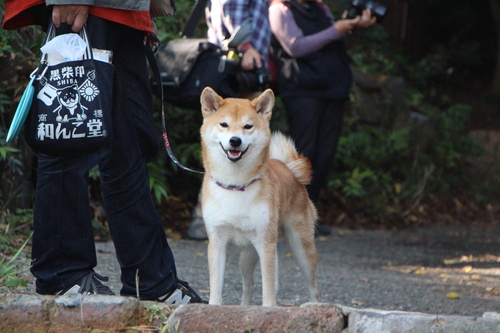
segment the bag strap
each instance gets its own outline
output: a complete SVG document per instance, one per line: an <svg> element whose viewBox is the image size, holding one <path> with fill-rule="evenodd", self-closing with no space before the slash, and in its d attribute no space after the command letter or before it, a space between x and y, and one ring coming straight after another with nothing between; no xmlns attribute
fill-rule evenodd
<svg viewBox="0 0 500 333"><path fill-rule="evenodd" d="M166 151L171 160L182 169L188 171L199 174L204 174L204 172L191 169L183 165L175 156L171 148L166 129L165 116L163 94L162 81L159 67L153 52L150 46L146 43L145 47L146 55L155 79L160 96L161 100L161 107L162 125L163 137L165 144Z"/></svg>
<svg viewBox="0 0 500 333"><path fill-rule="evenodd" d="M207 4L207 0L196 0L196 1L190 14L187 22L183 30L180 35L182 36L180 37L192 37L194 34L195 29L204 11Z"/></svg>

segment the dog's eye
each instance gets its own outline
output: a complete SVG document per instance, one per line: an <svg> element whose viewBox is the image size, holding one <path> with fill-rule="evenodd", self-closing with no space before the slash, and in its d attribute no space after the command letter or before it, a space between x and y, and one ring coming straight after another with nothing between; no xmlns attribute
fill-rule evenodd
<svg viewBox="0 0 500 333"><path fill-rule="evenodd" d="M253 125L251 124L246 124L244 127L244 129L249 129L253 128Z"/></svg>
<svg viewBox="0 0 500 333"><path fill-rule="evenodd" d="M225 122L221 122L220 125L221 127L226 128L228 127L228 124Z"/></svg>

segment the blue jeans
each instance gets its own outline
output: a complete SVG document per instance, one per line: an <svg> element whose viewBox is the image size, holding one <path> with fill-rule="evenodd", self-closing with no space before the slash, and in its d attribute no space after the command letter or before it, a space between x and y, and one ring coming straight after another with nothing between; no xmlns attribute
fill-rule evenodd
<svg viewBox="0 0 500 333"><path fill-rule="evenodd" d="M36 278L36 292L42 294L53 294L73 284L85 275L92 272L97 263L89 203L88 186L88 171L98 163L100 169L103 202L121 270L122 296L136 296L136 271L139 275L139 294L142 299L155 299L175 287L178 282L174 260L161 223L150 194L149 177L146 165L155 155L159 146L159 138L154 125L152 115L153 109L152 96L143 44L143 32L122 25L90 16L87 22L88 34L94 48L112 50L115 69L113 93L113 137L110 145L94 153L71 157L40 155L34 211L34 230L32 254L33 263L31 271Z"/></svg>

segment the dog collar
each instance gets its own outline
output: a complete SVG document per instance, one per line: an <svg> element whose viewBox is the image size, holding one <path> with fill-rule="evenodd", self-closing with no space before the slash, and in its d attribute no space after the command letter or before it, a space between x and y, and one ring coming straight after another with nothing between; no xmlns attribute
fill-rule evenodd
<svg viewBox="0 0 500 333"><path fill-rule="evenodd" d="M238 191L245 191L246 187L250 186L252 184L256 181L260 179L261 178L256 178L251 181L248 183L241 186L237 185L229 185L227 186L217 181L212 177L211 178L215 183L217 185L222 188L229 190Z"/></svg>

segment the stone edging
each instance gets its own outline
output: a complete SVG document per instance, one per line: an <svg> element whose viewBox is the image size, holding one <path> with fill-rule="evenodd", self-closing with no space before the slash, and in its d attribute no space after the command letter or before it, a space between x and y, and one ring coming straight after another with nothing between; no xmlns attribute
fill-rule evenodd
<svg viewBox="0 0 500 333"><path fill-rule="evenodd" d="M140 301L134 298L115 296L86 296L76 295L59 297L21 294L0 294L0 322L1 332L101 332L105 331L114 332L163 332L166 324L169 332L250 332L254 333L263 332L281 332L378 333L424 333L428 332L453 333L496 333L500 332L500 313L487 313L480 317L432 315L422 313L395 311L384 311L373 309L357 309L339 305L320 303L307 303L299 307L278 307L268 308L257 306L212 306L197 304L178 306L167 306L161 303Z"/></svg>

